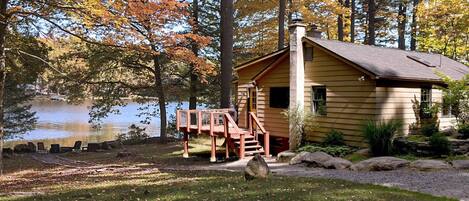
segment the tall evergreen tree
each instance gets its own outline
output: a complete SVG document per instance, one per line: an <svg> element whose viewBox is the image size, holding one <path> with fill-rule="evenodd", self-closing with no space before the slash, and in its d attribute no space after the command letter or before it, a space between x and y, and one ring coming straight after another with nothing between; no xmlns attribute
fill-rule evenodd
<svg viewBox="0 0 469 201"><path fill-rule="evenodd" d="M418 9L417 9L420 2L419 0L413 0L412 20L411 29L411 35L410 48L412 51L416 50L417 41L416 36L417 38L417 15Z"/></svg>
<svg viewBox="0 0 469 201"><path fill-rule="evenodd" d="M368 27L367 32L367 36L366 40L368 45L375 45L376 43L376 36L375 38L376 32L376 21L375 23L376 17L376 7L375 0L368 0L367 20L368 21L367 25Z"/></svg>
<svg viewBox="0 0 469 201"><path fill-rule="evenodd" d="M407 19L407 5L406 1L402 0L399 0L398 5L398 48L404 50L406 49L405 35L406 31Z"/></svg>

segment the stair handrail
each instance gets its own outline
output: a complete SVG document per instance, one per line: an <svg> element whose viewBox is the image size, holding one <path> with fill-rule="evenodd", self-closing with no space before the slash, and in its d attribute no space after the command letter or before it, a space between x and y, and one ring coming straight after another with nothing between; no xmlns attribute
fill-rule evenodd
<svg viewBox="0 0 469 201"><path fill-rule="evenodd" d="M254 125L253 127L254 123L260 131L261 131L264 136L264 152L266 156L269 156L270 154L270 135L262 125L257 117L254 112L249 112L249 131L252 135L254 131ZM255 139L258 140L258 134L259 133L255 132Z"/></svg>

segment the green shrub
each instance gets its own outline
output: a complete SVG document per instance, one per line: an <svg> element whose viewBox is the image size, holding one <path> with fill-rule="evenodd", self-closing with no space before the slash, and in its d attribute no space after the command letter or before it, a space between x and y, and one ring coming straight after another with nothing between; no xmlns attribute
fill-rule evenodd
<svg viewBox="0 0 469 201"><path fill-rule="evenodd" d="M130 145L133 144L139 144L144 143L147 138L149 138L149 135L145 132L145 128L141 128L137 126L134 124L133 124L129 127L129 131L126 133L121 133L117 135L117 140L121 142L124 144Z"/></svg>
<svg viewBox="0 0 469 201"><path fill-rule="evenodd" d="M323 143L325 145L336 145L338 146L345 145L343 135L343 133L334 129L332 129L326 136L326 137Z"/></svg>
<svg viewBox="0 0 469 201"><path fill-rule="evenodd" d="M396 133L402 126L402 122L397 120L391 120L387 122L383 121L377 121L369 120L363 125L362 130L363 134L369 145L371 153L375 156L384 156L392 154L392 141Z"/></svg>
<svg viewBox="0 0 469 201"><path fill-rule="evenodd" d="M346 146L323 146L311 144L300 147L298 150L300 152L306 151L307 152L317 152L319 151L324 152L335 157L343 157L354 152L355 151L352 147Z"/></svg>
<svg viewBox="0 0 469 201"><path fill-rule="evenodd" d="M423 124L420 130L422 135L429 137L433 135L434 134L439 132L439 127L438 123L434 122L428 122Z"/></svg>
<svg viewBox="0 0 469 201"><path fill-rule="evenodd" d="M460 136L464 139L468 139L469 137L469 124L462 124L458 125L458 133L459 133L463 136Z"/></svg>
<svg viewBox="0 0 469 201"><path fill-rule="evenodd" d="M440 133L434 133L429 139L429 143L434 154L442 155L446 155L450 153L451 150L450 143L447 137L444 135Z"/></svg>

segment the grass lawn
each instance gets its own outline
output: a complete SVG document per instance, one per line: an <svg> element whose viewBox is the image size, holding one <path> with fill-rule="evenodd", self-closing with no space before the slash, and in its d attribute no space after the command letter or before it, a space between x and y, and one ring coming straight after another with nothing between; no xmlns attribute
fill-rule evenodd
<svg viewBox="0 0 469 201"><path fill-rule="evenodd" d="M14 169L14 159L7 160L8 172L0 181L0 201L8 200L132 200L295 200L446 200L450 199L432 196L398 189L372 185L360 184L339 180L273 176L266 180L245 181L242 173L236 172L208 171L184 171L165 168L192 164L199 165L208 165L208 154L209 147L204 138L191 142L193 157L186 160L181 157L181 147L180 143L138 145L124 147L129 151L137 154L131 157L121 159L117 159L115 154L120 150L97 153L80 153L60 155L71 159L86 161L95 165L79 168L48 166L42 166L22 155L22 168Z"/></svg>

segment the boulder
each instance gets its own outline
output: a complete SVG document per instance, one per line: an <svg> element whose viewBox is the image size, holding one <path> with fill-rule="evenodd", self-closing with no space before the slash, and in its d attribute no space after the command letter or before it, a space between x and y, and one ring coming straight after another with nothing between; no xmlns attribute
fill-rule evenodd
<svg viewBox="0 0 469 201"><path fill-rule="evenodd" d="M313 167L323 167L323 163L329 160L333 159L334 158L330 155L326 153L322 152L316 152L312 153L309 153L304 156L302 161L303 163L307 163L308 166Z"/></svg>
<svg viewBox="0 0 469 201"><path fill-rule="evenodd" d="M351 165L352 167L352 163L349 161L348 160L336 157L333 158L328 160L322 163L322 167L329 169L348 169Z"/></svg>
<svg viewBox="0 0 469 201"><path fill-rule="evenodd" d="M247 164L247 166L245 168L245 179L248 180L252 180L258 178L263 178L263 179L267 178L270 172L270 170L267 164L263 158L258 154L256 154Z"/></svg>
<svg viewBox="0 0 469 201"><path fill-rule="evenodd" d="M441 170L450 169L451 167L450 165L443 161L437 160L417 160L410 163L410 168L416 169L424 171L433 170Z"/></svg>
<svg viewBox="0 0 469 201"><path fill-rule="evenodd" d="M101 145L101 149L106 150L110 150L111 148L111 147L108 142L104 141L106 142L102 142Z"/></svg>
<svg viewBox="0 0 469 201"><path fill-rule="evenodd" d="M121 158L128 157L132 155L133 154L127 151L122 151L117 153L117 158Z"/></svg>
<svg viewBox="0 0 469 201"><path fill-rule="evenodd" d="M351 166L351 169L357 171L381 171L394 170L400 168L406 167L409 163L410 162L406 160L393 157L377 157L369 159L360 162Z"/></svg>
<svg viewBox="0 0 469 201"><path fill-rule="evenodd" d="M291 159L289 163L290 165L294 165L302 163L302 162L306 155L310 154L310 152L301 152L295 156Z"/></svg>
<svg viewBox="0 0 469 201"><path fill-rule="evenodd" d="M466 170L469 169L469 160L455 160L451 162L454 168L458 169L462 169Z"/></svg>
<svg viewBox="0 0 469 201"><path fill-rule="evenodd" d="M277 161L281 163L288 163L293 158L297 155L297 153L290 151L286 151L279 153L277 156Z"/></svg>
<svg viewBox="0 0 469 201"><path fill-rule="evenodd" d="M110 147L114 149L119 148L123 147L122 146L122 145L121 141L116 140L114 141L106 141Z"/></svg>
<svg viewBox="0 0 469 201"><path fill-rule="evenodd" d="M14 146L14 152L17 153L29 153L31 152L30 147L26 144L18 144Z"/></svg>

